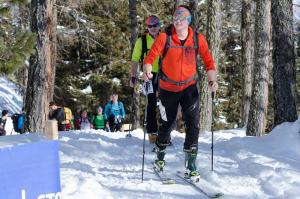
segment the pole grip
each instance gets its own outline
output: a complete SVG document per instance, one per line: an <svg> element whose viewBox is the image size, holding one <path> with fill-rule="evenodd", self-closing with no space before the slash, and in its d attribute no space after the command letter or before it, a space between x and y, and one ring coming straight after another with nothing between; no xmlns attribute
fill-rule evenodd
<svg viewBox="0 0 300 199"><path fill-rule="evenodd" d="M212 101L214 101L215 96L215 92L211 92ZM214 81L209 81L209 84L211 87Z"/></svg>

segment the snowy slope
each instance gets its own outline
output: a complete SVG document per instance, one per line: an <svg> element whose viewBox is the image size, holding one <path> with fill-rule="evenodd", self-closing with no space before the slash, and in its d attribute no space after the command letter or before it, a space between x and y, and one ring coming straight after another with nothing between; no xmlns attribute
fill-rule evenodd
<svg viewBox="0 0 300 199"><path fill-rule="evenodd" d="M4 76L0 76L0 117L3 110L8 110L10 116L15 113L20 113L21 111L22 106L23 102L22 96L20 95L18 91L18 87L14 83ZM7 120L5 127L6 133L7 135L16 134L13 129L13 123L10 117Z"/></svg>
<svg viewBox="0 0 300 199"><path fill-rule="evenodd" d="M144 182L141 184L142 154L143 132L139 130L134 130L132 138L125 138L126 133L112 133L92 130L87 132L80 131L64 132L60 134L61 181L64 199L138 199L142 198L151 199L200 199L205 197L175 176L178 183L174 185L162 185L152 171L151 164L155 157L150 144L146 143L145 168ZM300 133L300 119L294 123L286 123L274 129L271 134L263 137L245 137L245 132L241 129L215 132L215 153L214 172L210 171L211 158L210 153L211 133L203 133L199 139L199 145L198 166L202 176L201 184L205 189L222 190L226 196L222 198L231 199L247 198L252 199L264 199L273 198L295 199L300 198ZM166 158L167 163L166 170L170 173L174 173L178 170L183 170L184 153L182 151L182 145L184 141L184 135L174 131L172 135L173 146L168 148ZM41 140L43 138L35 134L0 137L0 146Z"/></svg>
<svg viewBox="0 0 300 199"><path fill-rule="evenodd" d="M2 110L8 110L10 115L14 113L19 113L21 112L22 104L22 97L19 93L18 91L18 87L12 82L10 80L3 76L0 76L0 112L1 114Z"/></svg>

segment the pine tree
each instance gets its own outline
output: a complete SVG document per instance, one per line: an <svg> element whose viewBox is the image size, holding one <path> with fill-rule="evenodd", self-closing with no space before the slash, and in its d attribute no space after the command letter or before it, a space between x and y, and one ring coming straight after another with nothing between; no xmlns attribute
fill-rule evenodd
<svg viewBox="0 0 300 199"><path fill-rule="evenodd" d="M136 84L132 91L131 100L132 101L131 106L131 118L133 118L134 119L131 121L129 122L133 123L133 128L137 128L140 127L140 92L138 92L138 88L139 86L140 85ZM131 36L130 40L132 52L134 45L138 35L138 30L137 11L137 4L136 0L129 0L129 14L131 22ZM138 75L139 73L139 69L137 73Z"/></svg>
<svg viewBox="0 0 300 199"><path fill-rule="evenodd" d="M13 17L10 13L12 12L10 8L14 5L21 6L28 2L25 0L12 0L8 1L1 2L0 7L0 73L7 74L13 73L17 69L23 65L25 60L33 53L33 47L35 42L34 38L34 34L29 31L25 31L20 27L16 24L13 23Z"/></svg>
<svg viewBox="0 0 300 199"><path fill-rule="evenodd" d="M248 118L249 114L250 105L250 101L252 89L253 72L254 64L253 62L254 58L254 22L255 8L255 4L250 0L243 0L242 10L241 15L242 13L241 35L242 49L241 63L243 72L243 89L241 113L241 126L243 127L247 125Z"/></svg>
<svg viewBox="0 0 300 199"><path fill-rule="evenodd" d="M207 12L207 25L206 38L208 42L211 53L215 62L215 66L218 67L219 59L220 40L221 32L221 26L222 22L221 17L221 1L219 0L210 0L208 1ZM200 109L201 110L200 123L201 124L200 129L202 131L210 131L211 129L212 119L211 121L212 116L212 112L211 105L212 101L211 96L206 78L202 78L202 80L201 85L202 83L200 94L201 92L201 99L202 105ZM202 76L205 77L205 75Z"/></svg>
<svg viewBox="0 0 300 199"><path fill-rule="evenodd" d="M293 19L293 4L292 0L272 0L272 28L273 50L273 77L274 81L273 85L274 93L274 108L275 116L274 121L275 125L281 124L283 122L294 122L298 118L297 114L296 93L296 74L294 46Z"/></svg>
<svg viewBox="0 0 300 199"><path fill-rule="evenodd" d="M247 135L258 136L265 134L265 130L267 122L268 93L269 73L268 69L270 65L269 60L270 53L271 31L271 0L258 0L256 5L255 26L255 40L254 73L253 88L252 92L250 109L249 116L246 133Z"/></svg>
<svg viewBox="0 0 300 199"><path fill-rule="evenodd" d="M55 4L55 0L32 0L31 5L31 9L32 31L36 33L36 40L37 42L35 55L32 56L30 60L29 74L26 95L25 109L26 115L26 121L25 126L29 132L43 131L45 127L45 123L48 117L49 109L49 102L52 101L54 89L56 58L56 14L54 6Z"/></svg>

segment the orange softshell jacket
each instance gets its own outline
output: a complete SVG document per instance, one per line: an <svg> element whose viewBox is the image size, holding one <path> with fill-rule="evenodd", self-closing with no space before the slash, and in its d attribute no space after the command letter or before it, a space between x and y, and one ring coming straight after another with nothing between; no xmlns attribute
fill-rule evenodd
<svg viewBox="0 0 300 199"><path fill-rule="evenodd" d="M194 33L191 27L189 27L188 32L188 36L185 41L184 46L189 46L192 48L175 48L182 46L180 40L179 40L174 27L172 27L171 31L170 46L162 62L162 71L169 79L180 82L188 79L195 75L196 75L196 70L195 49L193 48L194 44L193 35ZM152 64L157 57L158 56L162 56L166 43L167 33L161 33L156 39L149 52L144 60L144 64ZM203 35L198 34L198 52L202 59L205 66L206 71L212 70L216 70L215 66L214 61L208 48L207 42ZM195 84L196 80L187 83L187 84L179 86L162 80L160 78L159 82L160 88L168 91L177 92L181 91L193 84Z"/></svg>

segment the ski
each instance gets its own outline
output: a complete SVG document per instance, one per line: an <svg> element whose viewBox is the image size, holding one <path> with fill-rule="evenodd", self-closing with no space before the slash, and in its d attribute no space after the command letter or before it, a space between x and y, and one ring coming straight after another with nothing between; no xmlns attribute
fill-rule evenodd
<svg viewBox="0 0 300 199"><path fill-rule="evenodd" d="M197 190L209 198L221 198L224 194L219 192L217 193L212 193L205 191L198 183L200 182L194 182L188 178L186 178L182 175L184 175L182 172L178 171L176 175L176 176L180 178L186 182L190 185L194 187Z"/></svg>
<svg viewBox="0 0 300 199"><path fill-rule="evenodd" d="M156 164L152 163L153 165L153 170L156 175L157 175L160 180L161 180L162 184L168 185L172 184L176 184L176 181L173 179L167 176L164 172L159 170L155 165Z"/></svg>

